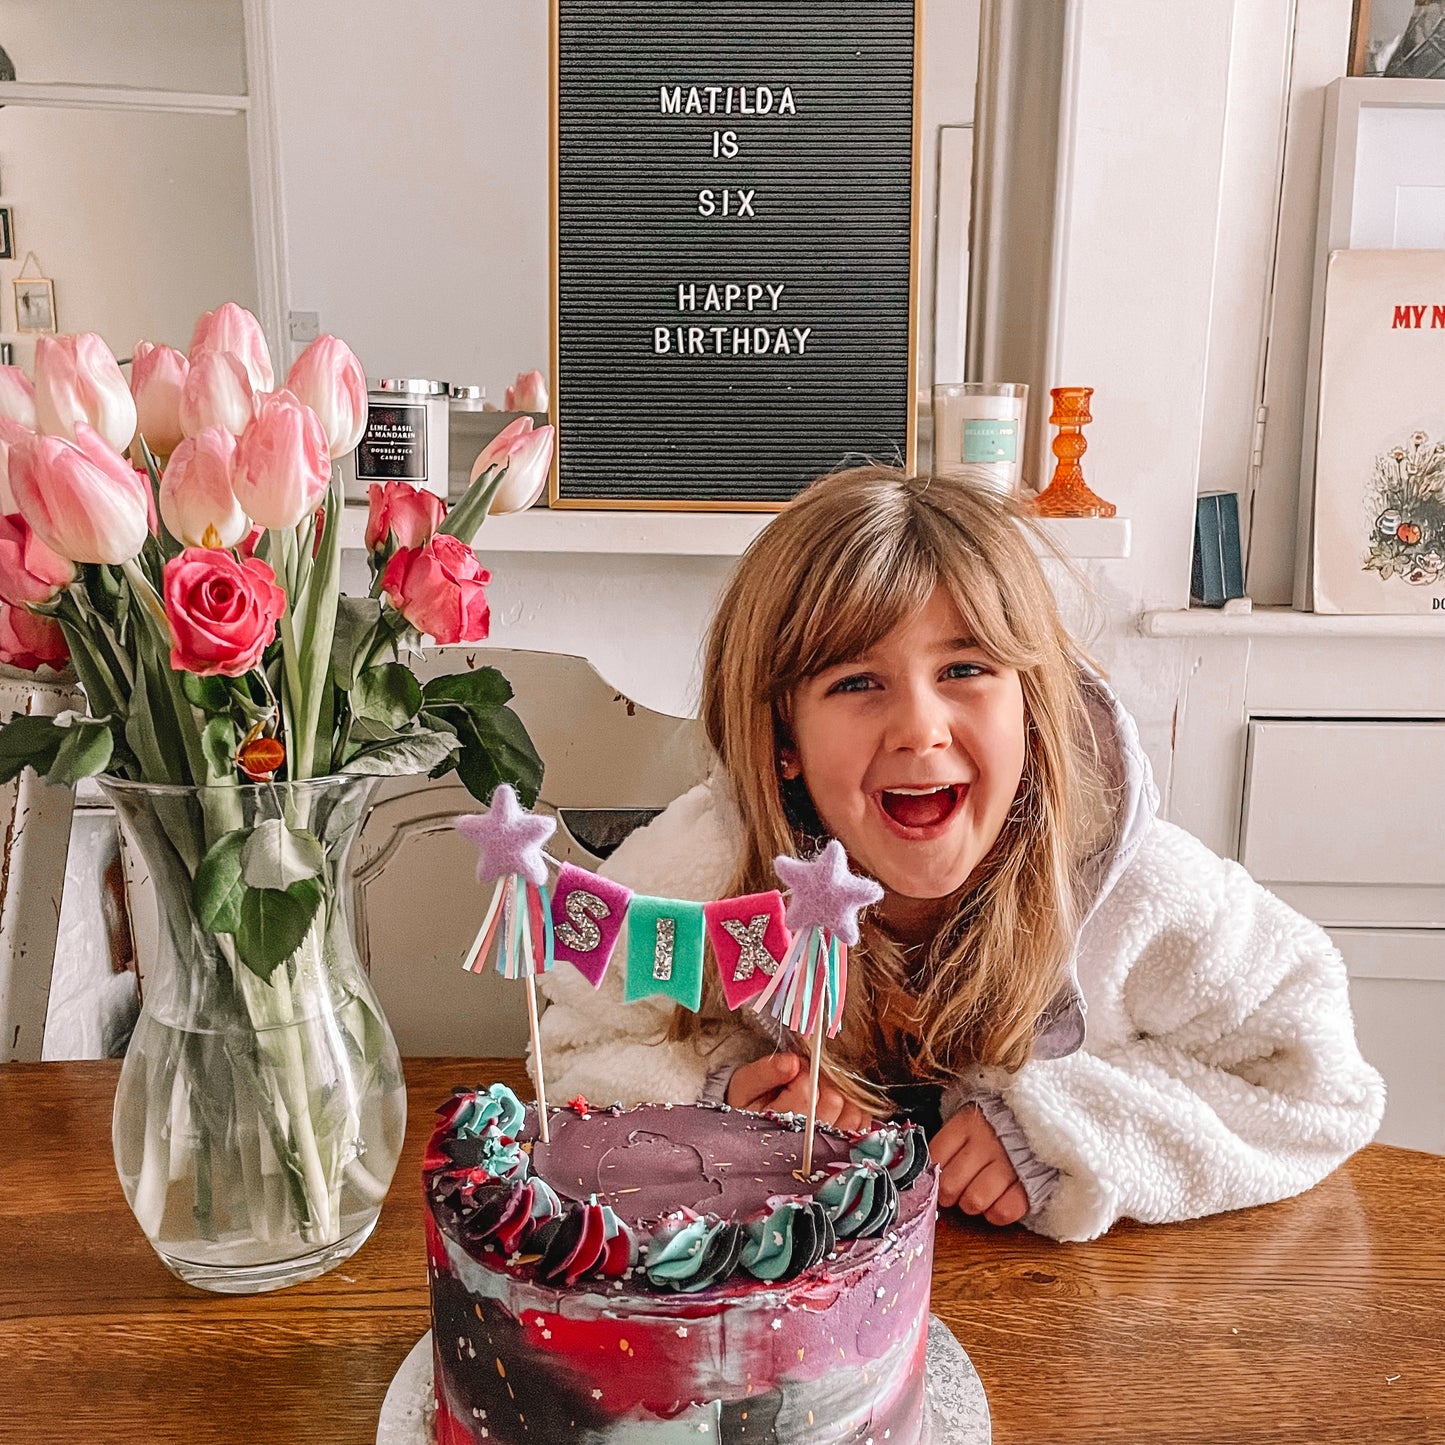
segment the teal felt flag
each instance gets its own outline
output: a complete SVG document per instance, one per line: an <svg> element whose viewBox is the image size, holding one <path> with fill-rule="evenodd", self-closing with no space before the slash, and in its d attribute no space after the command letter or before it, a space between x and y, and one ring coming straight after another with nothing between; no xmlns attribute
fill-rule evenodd
<svg viewBox="0 0 1445 1445"><path fill-rule="evenodd" d="M695 1012L700 1007L703 972L705 917L702 903L673 900L639 895L633 898L628 916L628 947L624 1001L631 1003L650 996L664 995Z"/></svg>

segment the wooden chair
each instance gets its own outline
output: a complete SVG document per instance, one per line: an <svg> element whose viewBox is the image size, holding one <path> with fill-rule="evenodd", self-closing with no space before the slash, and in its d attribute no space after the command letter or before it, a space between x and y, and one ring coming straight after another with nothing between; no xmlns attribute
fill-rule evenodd
<svg viewBox="0 0 1445 1445"><path fill-rule="evenodd" d="M475 879L476 850L453 826L455 817L479 806L454 776L434 782L415 779L389 780L380 790L353 854L354 922L362 954L404 1055L522 1056L528 1037L524 989L490 971L478 976L462 971L462 958L481 920L483 894ZM704 754L697 723L652 712L621 696L579 656L456 647L432 652L424 664L413 663L420 678L457 671L460 664L498 667L515 688L514 703L547 767L538 808L560 817L549 853L584 866L594 866L622 837L704 776Z"/></svg>

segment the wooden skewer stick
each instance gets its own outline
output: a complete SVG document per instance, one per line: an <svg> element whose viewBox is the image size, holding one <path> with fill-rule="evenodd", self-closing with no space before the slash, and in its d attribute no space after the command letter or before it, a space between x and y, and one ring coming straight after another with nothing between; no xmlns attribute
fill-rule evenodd
<svg viewBox="0 0 1445 1445"><path fill-rule="evenodd" d="M545 1144L550 1143L545 1090L542 1065L535 983L535 976L529 972L526 976L527 998L533 1073L536 1086L540 1141Z"/></svg>
<svg viewBox="0 0 1445 1445"><path fill-rule="evenodd" d="M820 1063L827 1009L825 998L819 1000L818 1016L813 1035L810 1074L809 1104L802 1171L805 1178L811 1176L813 1165L813 1145L817 1111Z"/></svg>

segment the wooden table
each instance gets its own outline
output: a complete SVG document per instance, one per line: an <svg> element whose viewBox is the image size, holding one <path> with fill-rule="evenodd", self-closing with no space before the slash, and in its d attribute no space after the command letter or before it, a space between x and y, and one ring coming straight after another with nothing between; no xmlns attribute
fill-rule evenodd
<svg viewBox="0 0 1445 1445"><path fill-rule="evenodd" d="M1122 1225L1094 1244L1061 1246L1016 1229L1000 1231L947 1217L939 1224L933 1307L965 1345L987 1388L999 1444L1062 1442L1351 1442L1445 1442L1445 1158L1372 1145L1310 1194L1274 1206L1171 1227ZM433 1110L455 1082L524 1081L518 1061L411 1060L407 1065L410 1114L406 1148L374 1238L339 1270L308 1284L253 1299L207 1295L175 1280L153 1255L125 1206L112 1165L109 1116L118 1066L111 1062L0 1066L0 1442L352 1442L369 1445L391 1376L428 1325L418 1166Z"/></svg>

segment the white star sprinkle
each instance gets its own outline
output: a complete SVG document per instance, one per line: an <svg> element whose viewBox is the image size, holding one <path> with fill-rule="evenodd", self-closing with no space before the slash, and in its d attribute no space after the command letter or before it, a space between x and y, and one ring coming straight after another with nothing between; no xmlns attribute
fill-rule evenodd
<svg viewBox="0 0 1445 1445"><path fill-rule="evenodd" d="M782 1326L782 1320L779 1318L774 1318L771 1323L771 1328L775 1331L781 1330Z"/></svg>
<svg viewBox="0 0 1445 1445"><path fill-rule="evenodd" d="M680 1326L677 1328L676 1333L679 1338L688 1338L688 1330L686 1326Z"/></svg>
<svg viewBox="0 0 1445 1445"><path fill-rule="evenodd" d="M593 1400L600 1400L603 1394L602 1390L599 1388L595 1388L591 1391Z"/></svg>

